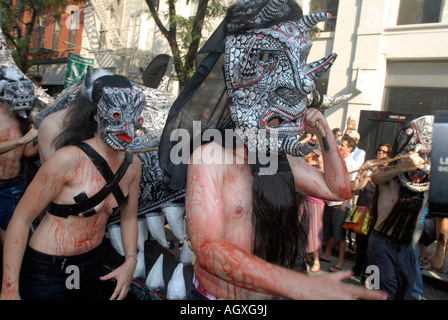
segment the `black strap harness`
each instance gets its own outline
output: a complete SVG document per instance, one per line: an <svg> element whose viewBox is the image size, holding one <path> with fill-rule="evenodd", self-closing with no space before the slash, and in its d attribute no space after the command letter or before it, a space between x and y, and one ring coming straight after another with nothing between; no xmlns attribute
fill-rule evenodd
<svg viewBox="0 0 448 320"><path fill-rule="evenodd" d="M48 207L48 212L56 216L66 218L71 215L81 215L85 217L88 217L96 214L95 207L99 204L111 193L113 194L118 204L117 208L113 208L113 215L117 214L127 203L129 199L129 195L125 197L119 185L119 183L133 160L132 154L125 152L125 158L115 174L111 170L106 160L96 151L90 146L82 141L74 145L82 150L89 158L106 181L106 183L101 190L90 198L83 192L74 197L76 204L60 204L50 203Z"/></svg>

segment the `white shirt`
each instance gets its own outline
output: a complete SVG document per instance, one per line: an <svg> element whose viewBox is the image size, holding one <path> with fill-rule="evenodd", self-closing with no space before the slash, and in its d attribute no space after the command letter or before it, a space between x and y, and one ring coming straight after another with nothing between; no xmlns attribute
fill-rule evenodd
<svg viewBox="0 0 448 320"><path fill-rule="evenodd" d="M353 159L353 152L350 156L344 159L348 172L354 171L358 169L360 167L356 164L358 163ZM342 203L345 201L326 201L327 205L331 207L333 206L342 205ZM349 174L350 181L354 181L356 179L357 173L351 173L353 174Z"/></svg>
<svg viewBox="0 0 448 320"><path fill-rule="evenodd" d="M356 163L357 163L358 167L353 170L355 170L359 169L365 161L366 152L363 150L356 147L354 151L352 153L353 158ZM350 169L349 171L351 171Z"/></svg>

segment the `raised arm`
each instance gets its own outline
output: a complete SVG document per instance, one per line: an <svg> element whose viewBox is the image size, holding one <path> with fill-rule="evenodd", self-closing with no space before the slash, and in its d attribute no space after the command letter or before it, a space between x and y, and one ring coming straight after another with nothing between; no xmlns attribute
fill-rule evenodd
<svg viewBox="0 0 448 320"><path fill-rule="evenodd" d="M325 132L329 144L330 150L325 150L321 147L324 167L323 173L315 168L308 166L302 159L298 158L288 157L294 173L296 186L299 190L311 196L327 200L343 200L351 198L351 189L349 177L345 162L339 153L337 144L325 118L320 111L313 109L309 109L307 114L305 131L314 133L319 139L320 146L323 146L323 141L320 132L316 127L315 122L319 122Z"/></svg>
<svg viewBox="0 0 448 320"><path fill-rule="evenodd" d="M372 174L372 180L375 184L380 185L388 182L392 179L401 174L406 172L410 172L418 169L425 161L421 158L417 152L411 152L396 165L392 165L381 168L376 171Z"/></svg>

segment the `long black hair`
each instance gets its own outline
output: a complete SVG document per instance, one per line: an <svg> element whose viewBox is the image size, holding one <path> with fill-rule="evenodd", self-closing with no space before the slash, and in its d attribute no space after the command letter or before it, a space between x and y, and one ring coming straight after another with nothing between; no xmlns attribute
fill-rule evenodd
<svg viewBox="0 0 448 320"><path fill-rule="evenodd" d="M298 204L297 200L293 173L291 171L278 173L271 175L261 175L255 174L252 187L252 194L253 208L252 221L254 228L253 254L269 262L284 266L289 268L293 268L297 257L306 247L306 236L299 222L298 215Z"/></svg>
<svg viewBox="0 0 448 320"><path fill-rule="evenodd" d="M97 129L97 123L94 118L97 111L97 105L93 103L89 97L84 92L80 92L77 97L74 103L70 108L66 117L66 121L64 124L65 128L52 142L56 150L68 145L72 144L94 137Z"/></svg>

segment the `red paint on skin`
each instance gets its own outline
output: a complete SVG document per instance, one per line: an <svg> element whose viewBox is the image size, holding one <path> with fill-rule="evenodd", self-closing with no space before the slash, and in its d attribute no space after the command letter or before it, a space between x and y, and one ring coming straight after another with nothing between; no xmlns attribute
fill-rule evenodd
<svg viewBox="0 0 448 320"><path fill-rule="evenodd" d="M204 242L199 250L200 254L199 258L201 267L210 274L215 275L227 282L225 289L218 285L214 286L213 291L221 294L223 290L228 291L223 295L227 298L246 298L241 296L244 293L237 291L239 287L249 290L255 290L254 284L256 283L262 286L267 286L271 282L273 278L270 274L270 268L266 262L261 260L249 253L244 253L244 251L231 243L224 241L217 240L215 241L208 241ZM243 266L252 266L249 269ZM250 294L250 292L245 292L245 294ZM259 269L253 269L259 266Z"/></svg>
<svg viewBox="0 0 448 320"><path fill-rule="evenodd" d="M189 176L187 192L187 217L192 237L192 242L196 255L198 264L196 269L198 278L201 283L207 283L207 290L222 297L233 298L237 297L242 298L248 297L253 293L242 289L253 290L253 283L270 283L269 278L269 271L265 262L261 262L262 264L260 269L254 273L254 269L248 270L242 266L256 265L260 260L248 252L246 252L233 244L224 240L206 240L215 238L220 235L208 234L216 222L212 216L202 220L194 214L194 222L192 216L188 213L195 209L195 206L199 206L198 214L212 214L218 210L222 210L217 208L216 199L210 199L206 200L208 195L213 194L212 191L221 190L221 184L218 176L208 176L209 180L205 177L207 174L203 171L197 172L194 170ZM244 213L243 207L239 206L228 218L235 217L237 214ZM225 177L226 182L233 181L234 177L232 174ZM204 185L204 181L207 181L208 185ZM191 223L199 223L196 225Z"/></svg>
<svg viewBox="0 0 448 320"><path fill-rule="evenodd" d="M45 197L46 193L44 189L42 189L37 198L37 207L39 207L43 206L43 205L45 201Z"/></svg>

